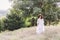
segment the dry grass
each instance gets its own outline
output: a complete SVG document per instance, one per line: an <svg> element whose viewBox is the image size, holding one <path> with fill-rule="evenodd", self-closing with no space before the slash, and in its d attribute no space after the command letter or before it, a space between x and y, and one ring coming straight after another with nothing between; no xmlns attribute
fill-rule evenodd
<svg viewBox="0 0 60 40"><path fill-rule="evenodd" d="M36 29L36 27L24 28L18 29L20 30L11 31L7 31L0 33L0 40L60 40L60 27L58 26L47 26L49 27L45 27L45 32L41 34L37 34L35 33Z"/></svg>

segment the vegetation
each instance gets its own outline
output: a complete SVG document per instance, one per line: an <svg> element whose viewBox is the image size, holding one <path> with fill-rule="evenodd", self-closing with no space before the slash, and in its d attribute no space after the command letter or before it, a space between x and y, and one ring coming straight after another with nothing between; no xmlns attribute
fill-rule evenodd
<svg viewBox="0 0 60 40"><path fill-rule="evenodd" d="M60 16L58 12L59 8L56 6L56 2L60 1L58 0L12 0L13 2L13 3L12 7L17 10L22 10L24 12L22 14L24 15L22 15L24 19L25 17L25 21L29 18L33 19L31 18L33 17L37 19L38 14L41 14L39 13L43 14L45 20L45 24L47 24L47 22L49 22L49 26L52 22L57 23L55 22L59 20L59 16Z"/></svg>
<svg viewBox="0 0 60 40"><path fill-rule="evenodd" d="M23 18L22 18L20 13L21 13L23 12L18 13L14 12L17 10L11 10L11 13L7 15L7 17L4 21L4 25L6 29L10 30L14 30L19 28L24 27L24 22Z"/></svg>
<svg viewBox="0 0 60 40"><path fill-rule="evenodd" d="M23 28L17 30L11 31L7 31L0 33L0 39L3 40L9 40L7 39L12 40L60 40L60 26L55 27L57 26L52 26L48 27L50 26L45 26L45 32L41 34L36 34L36 27Z"/></svg>
<svg viewBox="0 0 60 40"><path fill-rule="evenodd" d="M59 11L60 7L59 9L56 5L56 1L57 2L60 0L55 1L57 0L10 0L13 1L12 7L9 11L9 12L4 20L3 19L1 23L0 21L0 27L1 25L0 29L1 31L2 25L5 27L3 27L5 31L5 29L12 30L18 29L22 27L26 27L35 26L36 24L38 14L42 14L44 17L45 25L50 24L48 25L53 24L57 24L59 22L60 18L60 9ZM33 17L34 19L35 20L32 19ZM33 25L32 26L32 24L33 24Z"/></svg>

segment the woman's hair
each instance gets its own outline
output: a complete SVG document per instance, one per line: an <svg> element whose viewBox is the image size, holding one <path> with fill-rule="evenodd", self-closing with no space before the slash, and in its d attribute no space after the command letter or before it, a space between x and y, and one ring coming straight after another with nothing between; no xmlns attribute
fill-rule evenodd
<svg viewBox="0 0 60 40"><path fill-rule="evenodd" d="M38 18L42 17L40 18L43 19L43 15L41 14L39 14L38 17Z"/></svg>

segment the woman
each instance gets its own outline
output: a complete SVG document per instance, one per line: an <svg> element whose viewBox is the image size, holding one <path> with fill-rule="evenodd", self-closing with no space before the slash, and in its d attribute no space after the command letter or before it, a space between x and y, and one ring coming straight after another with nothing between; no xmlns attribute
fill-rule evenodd
<svg viewBox="0 0 60 40"><path fill-rule="evenodd" d="M44 20L42 15L40 14L38 15L37 24L37 28L36 33L39 34L43 32L44 32Z"/></svg>

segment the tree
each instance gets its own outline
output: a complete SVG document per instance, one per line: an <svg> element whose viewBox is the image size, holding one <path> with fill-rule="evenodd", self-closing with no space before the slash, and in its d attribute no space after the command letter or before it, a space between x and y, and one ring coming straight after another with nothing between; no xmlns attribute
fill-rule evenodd
<svg viewBox="0 0 60 40"><path fill-rule="evenodd" d="M16 9L18 12L18 10L22 10L24 12L22 14L24 15L22 15L26 22L27 18L29 18L36 17L37 20L37 16L37 15L41 13L42 14L44 15L45 21L46 19L49 23L49 26L53 20L53 22L57 20L55 19L58 19L57 14L57 10L59 9L57 9L55 4L54 3L58 1L54 0L13 0L13 4L12 8Z"/></svg>
<svg viewBox="0 0 60 40"><path fill-rule="evenodd" d="M11 30L15 30L20 28L23 27L24 27L24 21L22 16L21 15L22 13L18 11L14 10L9 10L12 12L6 16L8 17L4 20L4 23L5 29Z"/></svg>

